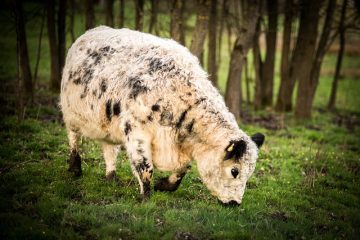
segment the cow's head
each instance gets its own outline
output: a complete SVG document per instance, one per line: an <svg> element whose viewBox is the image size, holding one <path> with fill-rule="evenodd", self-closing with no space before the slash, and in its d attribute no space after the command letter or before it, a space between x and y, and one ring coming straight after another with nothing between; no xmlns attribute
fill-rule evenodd
<svg viewBox="0 0 360 240"><path fill-rule="evenodd" d="M198 169L203 181L210 191L224 204L236 205L241 203L246 185L247 181L254 171L258 155L258 150L264 142L265 137L262 133L257 133L251 137L247 137L239 139L233 139L226 143L226 146L209 152L202 161L198 161Z"/></svg>

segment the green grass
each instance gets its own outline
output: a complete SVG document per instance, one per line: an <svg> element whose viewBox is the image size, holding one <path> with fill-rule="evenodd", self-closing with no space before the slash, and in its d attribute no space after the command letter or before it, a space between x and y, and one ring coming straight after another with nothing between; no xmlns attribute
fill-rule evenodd
<svg viewBox="0 0 360 240"><path fill-rule="evenodd" d="M276 131L267 130L255 125L244 125L244 129L251 133L258 131L264 132L268 138L261 152L255 172L249 181L243 202L240 207L228 208L218 204L201 182L195 166L185 178L178 191L171 193L162 193L154 192L150 200L144 203L138 199L138 185L131 173L129 164L123 153L118 159L119 182L107 182L104 177L105 167L99 147L92 141L84 139L82 144L83 174L82 178L74 178L67 171L68 148L65 130L61 124L29 118L19 125L14 117L5 117L0 123L2 127L0 139L5 143L0 147L1 193L0 235L5 238L72 238L116 239L120 238L155 239L169 239L180 233L188 233L197 238L229 239L248 238L310 238L327 239L340 238L355 239L359 232L360 215L358 194L360 190L359 167L359 127L351 133L346 129L331 123L332 115L316 115L313 121L301 126L288 122L288 128ZM155 179L165 174L156 172Z"/></svg>
<svg viewBox="0 0 360 240"><path fill-rule="evenodd" d="M263 132L266 136L266 141L261 151L254 175L249 180L242 204L238 207L230 208L221 206L201 182L195 164L176 192L170 193L154 192L148 202L140 202L138 195L138 183L131 173L130 166L124 153L119 156L117 170L119 181L109 182L105 180L105 166L99 146L92 140L82 139L83 177L75 178L67 171L68 145L66 133L56 104L58 96L48 92L47 87L49 75L49 54L45 28L39 72L39 84L34 105L26 108L26 119L18 124L13 110L16 98L13 87L16 76L15 33L9 24L1 30L0 45L9 51L0 51L0 78L2 82L0 132L0 239L194 239L357 239L360 233L360 171L360 142L359 113L360 99L357 95L360 88L358 79L345 77L340 82L338 94L338 113L324 113L330 89L332 77L322 76L316 95L312 120L300 123L293 121L291 114L277 115L273 123L284 127L277 130L269 130L257 124L239 124L248 133ZM40 19L34 17L27 25L29 50L32 67L35 61ZM223 58L219 73L221 91L225 89L229 56L224 36ZM344 69L358 67L360 62L356 56L345 56ZM83 32L84 20L83 15L77 14L76 37ZM327 55L324 64L324 68L334 68L335 55ZM126 25L133 26L133 10L130 5L127 10ZM254 116L265 119L275 113L259 112ZM104 23L100 9L96 9L97 23ZM8 23L8 14L0 14L0 23ZM169 19L163 12L161 24L167 27ZM155 180L167 173L155 172ZM27 8L30 12L36 5L27 4ZM187 22L193 24L195 18L191 17ZM280 79L276 74L276 87ZM190 30L186 40L189 45ZM167 31L163 30L162 35L167 36Z"/></svg>

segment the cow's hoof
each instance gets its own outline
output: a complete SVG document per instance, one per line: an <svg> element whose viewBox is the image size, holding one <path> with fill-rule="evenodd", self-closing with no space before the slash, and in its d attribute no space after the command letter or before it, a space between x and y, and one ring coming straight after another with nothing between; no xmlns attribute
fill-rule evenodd
<svg viewBox="0 0 360 240"><path fill-rule="evenodd" d="M150 194L140 194L139 196L138 194L137 201L141 203L145 203L145 202L149 201L150 197Z"/></svg>
<svg viewBox="0 0 360 240"><path fill-rule="evenodd" d="M72 174L76 177L80 177L82 174L82 169L77 167L72 166L70 167L69 167L68 171L74 173Z"/></svg>
<svg viewBox="0 0 360 240"><path fill-rule="evenodd" d="M109 181L117 181L118 179L115 171L112 171L106 174L106 180Z"/></svg>
<svg viewBox="0 0 360 240"><path fill-rule="evenodd" d="M154 188L155 191L169 191L171 192L177 190L178 187L180 183L176 182L177 183L170 183L167 176L158 180L155 185Z"/></svg>

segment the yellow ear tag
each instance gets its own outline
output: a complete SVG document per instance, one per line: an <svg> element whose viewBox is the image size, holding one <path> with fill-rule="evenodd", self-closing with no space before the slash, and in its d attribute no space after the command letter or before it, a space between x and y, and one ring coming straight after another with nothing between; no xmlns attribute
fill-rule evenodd
<svg viewBox="0 0 360 240"><path fill-rule="evenodd" d="M231 152L233 150L234 144L233 142L227 149L228 152Z"/></svg>

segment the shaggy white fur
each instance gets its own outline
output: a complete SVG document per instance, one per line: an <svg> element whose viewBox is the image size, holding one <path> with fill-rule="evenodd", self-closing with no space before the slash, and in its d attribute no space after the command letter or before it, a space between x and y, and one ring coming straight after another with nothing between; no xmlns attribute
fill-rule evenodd
<svg viewBox="0 0 360 240"><path fill-rule="evenodd" d="M196 160L201 178L211 192L225 203L232 201L241 202L247 180L254 170L258 152L256 144L238 126L234 117L228 110L221 95L211 84L196 58L184 47L172 40L160 38L152 35L126 29L117 30L102 26L88 31L76 40L69 50L63 72L60 102L70 142L72 153L77 151L77 140L80 135L101 141L105 159L107 175L114 174L118 145L125 145L134 174L138 178L142 194L146 196L150 195L150 183L154 167L162 171L170 171L174 173L167 181L172 185L186 170L192 159ZM232 171L235 167L239 173L234 178ZM224 160L227 155L232 156L230 159Z"/></svg>

